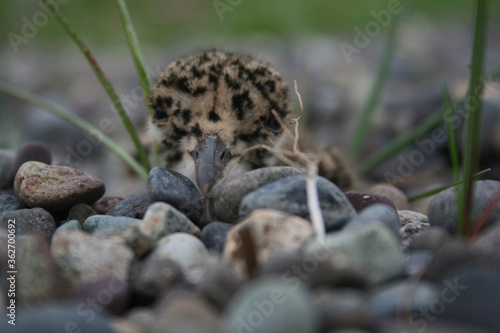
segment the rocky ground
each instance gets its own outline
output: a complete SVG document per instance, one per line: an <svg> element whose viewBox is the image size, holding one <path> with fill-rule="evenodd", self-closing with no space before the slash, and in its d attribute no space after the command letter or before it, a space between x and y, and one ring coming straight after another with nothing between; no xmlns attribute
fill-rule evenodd
<svg viewBox="0 0 500 333"><path fill-rule="evenodd" d="M453 188L418 204L407 203L408 196L448 182L451 178L445 142L436 142L432 152L398 184L387 184L386 172L402 176L399 168L416 151L427 152L418 143L365 177L349 192L342 192L336 185L321 177L318 182L319 199L327 233L324 239L315 236L306 202L305 176L288 167L267 168L254 171L232 181L212 204L211 222L204 217L204 199L187 178L158 167L151 170L147 183L130 175L128 170L97 142L39 112L23 109L18 103L7 99L3 108L19 110L24 119L22 123L10 112L1 114L6 136L16 148L0 151L0 305L4 312L0 332L165 332L265 332L397 333L402 332L500 332L499 214L500 183L496 171L500 149L498 141L498 84L492 83L487 91L484 127L484 166L493 168L487 179L477 182L473 229L479 234L468 240L457 237L455 199ZM455 97L461 97L467 82L470 40L449 38L461 27L450 27L432 35L425 29L408 26L392 71L364 153L365 157L408 130L439 107L442 78L446 77ZM354 117L372 78L381 41L375 42L350 66L338 50L339 41L319 37L286 44L259 40L254 44L274 46L253 49L275 60L288 79L298 78L308 114L304 122L311 127L314 139L346 148ZM128 142L102 93L80 59L41 68L35 78L31 77L37 62L26 61L29 56L24 55L0 65L8 78L28 89L70 104L72 109L98 124L105 118L113 119L116 129L111 134L126 146ZM136 125L141 126L144 112L134 94L133 69L109 62L115 81L132 83L121 86L130 101L128 109ZM74 78L64 78L54 85L46 84L69 68L74 70ZM156 52L169 60L191 46L181 46L177 52ZM80 96L75 102L60 90L63 83L69 95ZM500 47L492 42L492 55L498 55ZM159 57L151 63L168 63ZM16 327L7 322L15 319Z"/></svg>

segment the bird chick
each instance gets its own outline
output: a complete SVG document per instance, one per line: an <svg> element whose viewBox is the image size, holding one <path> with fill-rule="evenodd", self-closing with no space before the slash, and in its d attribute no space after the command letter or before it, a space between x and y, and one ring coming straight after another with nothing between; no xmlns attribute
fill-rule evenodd
<svg viewBox="0 0 500 333"><path fill-rule="evenodd" d="M210 51L181 58L168 66L158 79L151 96L150 104L154 111L151 121L153 135L161 143L162 155L169 169L182 173L193 181L202 193L210 197L216 195L217 189L211 190L221 180L227 181L242 173L253 169L277 164L273 154L264 149L253 150L241 156L246 149L257 144L279 146L283 130L278 121L273 115L272 110L283 120L290 112L288 97L288 88L279 73L264 63L251 57L238 54Z"/></svg>

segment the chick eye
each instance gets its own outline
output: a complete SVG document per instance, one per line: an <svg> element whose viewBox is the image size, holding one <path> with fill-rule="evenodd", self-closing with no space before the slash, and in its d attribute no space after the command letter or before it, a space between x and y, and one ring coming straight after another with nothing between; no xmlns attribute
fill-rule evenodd
<svg viewBox="0 0 500 333"><path fill-rule="evenodd" d="M154 113L153 118L154 121L167 121L169 118L169 116L167 112L163 107L159 106L157 106Z"/></svg>
<svg viewBox="0 0 500 333"><path fill-rule="evenodd" d="M283 129L279 121L273 116L275 115L271 115L265 122L264 125L265 127L275 133L279 133L283 131Z"/></svg>

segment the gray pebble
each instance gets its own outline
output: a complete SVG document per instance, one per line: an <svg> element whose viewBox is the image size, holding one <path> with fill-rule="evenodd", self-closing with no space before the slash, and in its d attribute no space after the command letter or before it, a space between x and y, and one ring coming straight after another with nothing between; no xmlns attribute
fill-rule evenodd
<svg viewBox="0 0 500 333"><path fill-rule="evenodd" d="M264 186L246 195L241 202L239 209L239 214L242 219L247 216L253 211L259 209L271 209L280 210L293 215L308 219L310 218L307 203L307 197L305 185L306 179L306 175L295 175L274 182ZM341 190L334 184L323 177L319 177L317 184L319 200L323 215L327 231L335 230L340 228L351 218L356 214L354 209L351 204Z"/></svg>
<svg viewBox="0 0 500 333"><path fill-rule="evenodd" d="M200 236L200 240L204 243L208 250L212 250L218 253L222 253L225 245L226 237L229 231L233 226L232 224L221 222L212 222L203 228Z"/></svg>
<svg viewBox="0 0 500 333"><path fill-rule="evenodd" d="M312 333L319 332L318 321L318 315L312 301L311 297L307 292L305 288L300 286L295 288L284 282L278 277L265 277L248 283L232 300L228 306L228 310L226 316L226 332L251 332L256 331L264 333L284 332L291 333Z"/></svg>
<svg viewBox="0 0 500 333"><path fill-rule="evenodd" d="M379 221L383 223L399 238L400 221L398 215L396 211L390 207L384 204L373 204L360 211L358 215L351 219L347 224L344 229L357 228L361 224L371 223L374 221Z"/></svg>
<svg viewBox="0 0 500 333"><path fill-rule="evenodd" d="M453 187L438 194L432 201L429 206L428 211L429 221L431 225L439 226L443 227L454 235L457 231L457 225L458 221L457 214L456 189L457 188ZM498 201L498 194L500 190L500 182L491 180L475 181L474 206L472 212L472 221L477 221L479 216L483 215L492 200L497 200L493 210L488 216L482 229L500 220L500 204Z"/></svg>
<svg viewBox="0 0 500 333"><path fill-rule="evenodd" d="M51 214L43 208L34 208L30 209L24 209L7 211L1 214L0 215L0 228L8 228L9 221L15 221L16 231L16 236L19 236L33 232L40 234L46 241L50 241L52 235L56 228L56 224Z"/></svg>
<svg viewBox="0 0 500 333"><path fill-rule="evenodd" d="M21 167L17 173L14 184L14 186L17 196L30 207L40 207L55 212L64 210L78 203L85 203L90 204L101 198L105 191L104 183L99 179L86 174L76 169L68 167L53 166L38 162L26 162Z"/></svg>
<svg viewBox="0 0 500 333"><path fill-rule="evenodd" d="M144 260L136 262L132 265L130 275L130 282L135 292L136 292L143 297L151 299L155 299L164 289L177 284L183 283L184 279L182 269L179 264L172 260L158 258L154 256L147 256Z"/></svg>
<svg viewBox="0 0 500 333"><path fill-rule="evenodd" d="M132 196L119 202L110 209L107 213L107 215L116 216L122 216L134 218L142 218L146 210L149 206L148 194L146 192L138 194Z"/></svg>
<svg viewBox="0 0 500 333"><path fill-rule="evenodd" d="M87 218L83 224L82 228L84 232L91 233L96 233L107 229L118 228L123 228L132 224L137 224L143 222L139 219L131 218L130 217L102 215L92 215Z"/></svg>
<svg viewBox="0 0 500 333"><path fill-rule="evenodd" d="M59 232L67 231L72 230L78 231L82 231L82 227L79 221L75 220L69 220L59 226L56 230L54 234L54 235Z"/></svg>
<svg viewBox="0 0 500 333"><path fill-rule="evenodd" d="M13 195L5 194L0 194L0 214L6 211L14 210L18 210L26 207L23 203L14 196Z"/></svg>
<svg viewBox="0 0 500 333"><path fill-rule="evenodd" d="M375 285L399 276L404 272L404 263L403 256L399 247L399 243L395 235L381 222L368 223L352 229L329 234L325 240L314 240L306 245L306 253L312 255L323 249L331 250L331 260L338 260L339 256L350 265L360 269L365 272L369 284Z"/></svg>
<svg viewBox="0 0 500 333"><path fill-rule="evenodd" d="M479 235L474 241L471 245L471 249L476 253L481 254L494 260L500 264L500 223L498 223L493 226Z"/></svg>
<svg viewBox="0 0 500 333"><path fill-rule="evenodd" d="M401 239L401 245L406 249L408 249L410 245L418 234L429 228L430 228L430 224L425 222L410 222L400 228L399 232Z"/></svg>
<svg viewBox="0 0 500 333"><path fill-rule="evenodd" d="M264 168L261 168L245 173L232 180L225 185L223 191L215 199L213 203L213 214L216 219L227 222L236 222L238 218L238 210L241 200L249 193L267 184L278 180L287 177L297 174L296 170L290 167L268 167Z"/></svg>
<svg viewBox="0 0 500 333"><path fill-rule="evenodd" d="M70 208L69 210L67 219L70 220L75 220L79 221L82 225L89 216L96 215L97 213L92 207L86 204L82 203L78 203Z"/></svg>
<svg viewBox="0 0 500 333"><path fill-rule="evenodd" d="M149 207L143 219L144 223L144 227L150 234L150 239L157 240L169 234L177 232L182 232L199 235L200 229L182 213L169 204L162 202L156 202Z"/></svg>
<svg viewBox="0 0 500 333"><path fill-rule="evenodd" d="M147 186L147 190L150 203L159 202L166 202L173 206L183 213L191 220L196 223L200 220L204 207L203 201L200 193L194 184L185 176L179 173L173 172L161 167L155 167L150 171Z"/></svg>

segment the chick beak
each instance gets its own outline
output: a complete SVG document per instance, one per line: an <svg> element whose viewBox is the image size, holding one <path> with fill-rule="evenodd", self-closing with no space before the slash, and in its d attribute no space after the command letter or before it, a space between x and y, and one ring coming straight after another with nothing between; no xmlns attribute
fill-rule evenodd
<svg viewBox="0 0 500 333"><path fill-rule="evenodd" d="M203 194L207 194L212 188L222 177L223 171L229 160L231 155L229 151L216 135L212 135L199 143L192 154L196 169L196 177L199 189Z"/></svg>

